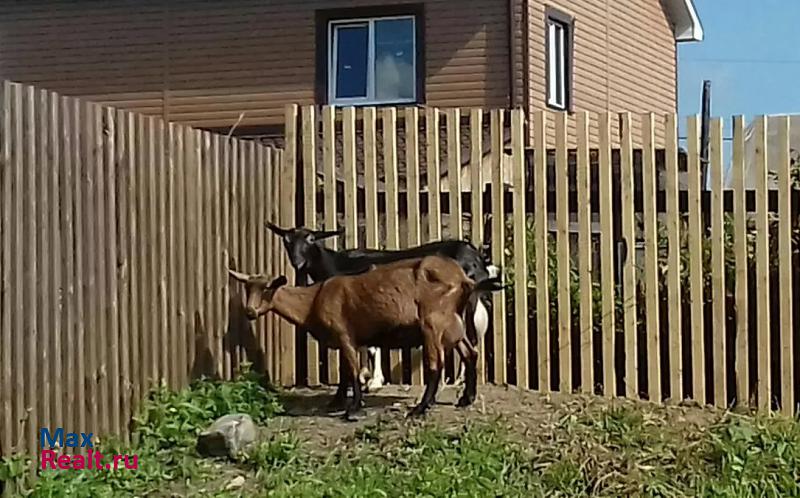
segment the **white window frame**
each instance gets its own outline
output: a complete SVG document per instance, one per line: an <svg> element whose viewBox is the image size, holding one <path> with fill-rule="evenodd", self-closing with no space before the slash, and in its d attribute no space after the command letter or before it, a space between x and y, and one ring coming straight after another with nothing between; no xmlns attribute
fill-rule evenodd
<svg viewBox="0 0 800 498"><path fill-rule="evenodd" d="M569 79L568 69L569 61L569 43L570 39L569 32L569 24L549 16L547 22L548 51L547 56L548 67L547 90L547 102L549 106L562 110L567 110L569 103L568 89ZM556 29L560 27L560 38Z"/></svg>
<svg viewBox="0 0 800 498"><path fill-rule="evenodd" d="M397 104L412 103L417 102L417 82L418 74L417 59L418 41L416 36L417 22L416 15L383 16L332 20L328 24L328 38L329 42L327 79L328 85L328 103L333 106ZM412 97L405 99L376 99L375 94L375 22L386 20L411 20L412 24L413 37L412 64L414 81ZM338 41L336 34L336 27L367 24L368 32L367 71L367 97L341 98L336 98L336 80Z"/></svg>

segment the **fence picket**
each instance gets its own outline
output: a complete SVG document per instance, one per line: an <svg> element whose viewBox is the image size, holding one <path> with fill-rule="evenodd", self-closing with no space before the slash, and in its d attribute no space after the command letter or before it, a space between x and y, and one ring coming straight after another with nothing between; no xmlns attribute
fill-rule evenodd
<svg viewBox="0 0 800 498"><path fill-rule="evenodd" d="M160 172L156 162L155 131L155 118L148 116L145 120L146 141L145 139L147 178L147 199L144 206L148 238L148 259L147 263L148 273L148 326L146 330L148 336L148 355L149 373L152 384L160 383L161 373L159 367L159 320L160 312L158 262L158 250L159 238L158 227L159 223L157 209L158 200L157 191L157 179Z"/></svg>
<svg viewBox="0 0 800 498"><path fill-rule="evenodd" d="M731 168L734 204L734 243L735 265L735 284L734 293L736 313L735 356L736 402L741 406L750 402L749 360L749 344L748 336L749 328L748 271L746 201L744 182L744 147L745 141L743 116L734 116L733 121L733 148Z"/></svg>
<svg viewBox="0 0 800 498"><path fill-rule="evenodd" d="M614 265L614 251L612 187L611 139L610 134L610 113L604 113L599 116L599 175L600 227L601 303L602 316L601 321L603 377L603 392L606 397L616 396L616 366L614 360L614 339L616 335ZM545 272L548 267L544 266Z"/></svg>
<svg viewBox="0 0 800 498"><path fill-rule="evenodd" d="M202 208L204 212L202 218L204 225L204 273L205 281L204 292L205 296L203 309L206 338L205 349L203 353L203 374L213 376L217 374L216 359L218 355L216 348L218 332L221 322L218 304L217 280L222 268L218 256L217 242L219 233L219 227L216 223L219 205L218 198L215 194L214 178L216 171L214 163L215 151L211 132L203 132L202 137L203 158L202 165L203 197ZM264 224L263 219L257 228L262 237L259 241L259 248L263 248L263 230ZM263 255L258 261L263 261ZM263 333L258 337L263 339Z"/></svg>
<svg viewBox="0 0 800 498"><path fill-rule="evenodd" d="M283 227L295 227L295 222L296 182L297 134L290 132L297 126L289 126L287 132L285 146L281 164L281 219ZM282 324L281 359L281 383L285 386L295 385L295 327L284 320ZM296 123L298 118L298 106L294 104L285 106L285 122ZM285 268L285 275L289 282L295 282L294 268L287 264Z"/></svg>
<svg viewBox="0 0 800 498"><path fill-rule="evenodd" d="M126 195L127 231L125 235L127 244L128 264L130 278L129 287L129 312L131 319L129 328L130 344L130 379L132 399L136 400L140 399L142 386L140 375L141 370L139 345L141 326L140 328L139 283L139 247L138 242L139 232L137 202L138 191L137 187L139 172L137 166L138 153L136 120L134 114L128 113L125 117L125 133L124 138L127 154L124 168L128 179L126 187ZM75 248L76 260L76 276L80 278L78 245L76 240ZM75 176L77 181L79 166L78 158L75 154ZM79 213L76 211L74 219L76 224L75 233L78 234ZM78 117L77 113L73 112L72 117L77 121ZM80 300L80 292L76 290L76 294ZM77 143L74 142L75 147L77 151ZM80 323L76 326L81 327Z"/></svg>
<svg viewBox="0 0 800 498"><path fill-rule="evenodd" d="M528 348L528 324L527 245L527 231L521 228L513 230L514 264L515 277L514 284L514 297L516 364L516 371L517 386L529 388ZM521 109L511 110L511 139L513 163L513 222L515 227L526 227L526 222L525 195L526 195L525 180L524 121L524 115Z"/></svg>
<svg viewBox="0 0 800 498"><path fill-rule="evenodd" d="M792 273L792 202L791 198L792 190L792 181L790 169L790 123L788 115L776 118L779 143L779 156L777 168L777 183L779 203L778 208L778 251L780 302L780 337L781 351L780 355L781 375L781 410L787 415L792 415L795 409L794 388L794 363L793 358L794 346L793 293L794 285Z"/></svg>
<svg viewBox="0 0 800 498"><path fill-rule="evenodd" d="M186 277L187 266L185 242L186 238L185 189L186 182L185 171L184 127L180 125L173 125L173 146L175 166L175 182L176 194L174 199L176 224L174 253L176 253L176 271L177 303L173 312L178 316L176 335L178 339L177 348L177 357L178 365L186 365L188 360L186 344L188 340L188 319ZM184 385L187 379L184 371L179 366L175 373L178 385ZM231 165L231 173L236 171Z"/></svg>
<svg viewBox="0 0 800 498"><path fill-rule="evenodd" d="M385 214L386 224L386 249L393 250L399 249L399 225L398 214L399 210L398 191L397 149L396 142L397 135L396 120L396 108L390 107L384 109L382 113L382 119L384 170L386 198ZM389 381L393 383L402 383L402 362L400 349L389 349L390 362Z"/></svg>
<svg viewBox="0 0 800 498"><path fill-rule="evenodd" d="M426 109L426 152L428 199L428 241L435 241L441 239L440 175L440 143L439 139L440 121L439 110L433 106Z"/></svg>
<svg viewBox="0 0 800 498"><path fill-rule="evenodd" d="M234 266L236 256L234 252L232 228L233 206L233 174L231 141L224 137L221 144L221 173L222 209L221 218L224 249L223 259L226 268L239 268ZM223 336L222 346L223 350L223 367L222 378L228 378L232 372L234 358L230 333L233 318L232 313L234 306L234 299L239 295L234 283L226 271L223 277L224 321L226 331Z"/></svg>
<svg viewBox="0 0 800 498"><path fill-rule="evenodd" d="M107 291L110 302L108 312L108 348L105 353L109 366L108 370L109 388L107 395L109 406L109 416L110 432L119 434L124 422L120 411L121 406L120 401L121 392L120 383L120 360L118 353L120 348L119 333L119 289L120 285L117 272L118 260L118 251L117 220L114 214L119 212L116 194L116 181L118 162L117 150L116 115L112 108L104 108L104 114L106 131L105 136L105 201L106 221L105 232L106 266L105 265ZM166 337L166 327L161 337Z"/></svg>
<svg viewBox="0 0 800 498"><path fill-rule="evenodd" d="M681 296L680 257L682 250L680 243L680 225L678 167L678 147L677 122L675 114L666 114L665 119L665 135L666 139L664 184L666 201L666 227L668 251L667 258L667 302L669 333L670 398L675 402L683 399L682 309Z"/></svg>
<svg viewBox="0 0 800 498"><path fill-rule="evenodd" d="M471 241L476 248L483 250L484 242L484 234L483 215L484 211L483 202L484 187L483 174L483 111L478 108L470 110L470 143L471 149L470 168L471 190ZM486 380L486 344L484 335L477 346L478 356L477 361L478 381L482 385Z"/></svg>
<svg viewBox="0 0 800 498"><path fill-rule="evenodd" d="M715 325L712 329L713 338L712 342L714 401L715 406L723 407L727 406L726 371L726 322L725 305L726 301L725 282L725 267L723 211L723 194L722 121L718 118L713 118L710 123L710 147L709 152L710 160L711 200L711 264L712 320Z"/></svg>
<svg viewBox="0 0 800 498"><path fill-rule="evenodd" d="M592 257L593 248L591 228L591 173L589 155L589 117L586 111L577 114L576 130L577 140L577 175L576 182L578 213L578 242L579 254L578 271L580 291L580 322L581 391L585 393L594 393L593 313L592 272Z"/></svg>
<svg viewBox="0 0 800 498"><path fill-rule="evenodd" d="M13 181L16 186L13 196L13 236L12 247L14 251L13 264L13 287L17 289L26 289L25 258L28 252L21 249L25 246L24 227L26 218L23 204L25 179L24 157L23 88L17 84L9 86L13 91L12 102L14 129L13 143L15 144L12 161L14 170ZM14 447L18 449L25 446L24 425L26 416L25 393L26 381L24 368L16 368L14 372L14 408L13 412L14 434ZM25 346L27 334L16 332L14 339L12 358L24 358L26 354ZM12 330L21 331L25 330L25 313L16 313L12 322ZM25 294L21 291L14 293L13 309L25 309ZM83 379L81 375L78 383L83 386ZM84 416L85 410L79 410L80 416ZM81 188L79 179L75 189ZM83 369L82 357L78 363ZM78 190L75 197L80 198L80 191ZM82 307L78 312L82 317L83 311ZM82 396L83 392L81 388L77 394ZM78 339L81 339L82 334L78 334ZM83 401L81 396L78 401ZM76 230L81 228L79 224Z"/></svg>
<svg viewBox="0 0 800 498"><path fill-rule="evenodd" d="M125 111L117 110L115 114L116 202L118 216L117 231L117 259L115 263L119 265L118 274L119 311L118 316L119 340L117 354L119 363L118 398L120 405L120 420L121 434L126 442L130 440L128 431L124 430L132 414L131 401L132 390L130 353L132 316L130 310L131 301L130 294L131 283L130 252L130 222L128 214L129 197L128 196L129 172L127 164L130 152L127 141L128 125L128 115ZM69 155L66 139L63 145L65 165L64 169L70 169L66 162ZM67 117L62 104L62 114L65 132L67 128ZM70 258L67 254L65 258L67 268L65 274L70 275L69 262ZM67 329L71 331L70 320L66 319ZM68 297L67 303L72 299ZM62 225L66 227L62 220Z"/></svg>
<svg viewBox="0 0 800 498"><path fill-rule="evenodd" d="M449 211L448 220L449 237L452 239L463 240L463 232L461 192L461 136L460 123L461 119L460 108L449 108L446 115L448 190ZM447 356L452 358L454 369L454 382L461 368L460 356L452 353Z"/></svg>
<svg viewBox="0 0 800 498"><path fill-rule="evenodd" d="M37 395L40 409L38 416L39 423L52 420L50 388L52 376L50 370L52 357L56 351L53 348L53 316L51 311L54 302L53 285L49 282L52 272L49 257L49 238L48 219L55 206L51 207L51 203L55 200L46 192L53 167L50 163L48 142L49 136L48 128L49 120L47 114L48 103L47 92L38 89L34 110L31 116L35 119L36 135L36 192L45 192L37 201L37 216L31 219L31 225L35 227L38 246L36 250L36 262L39 275L36 288L38 306L37 315L39 340L38 363L36 367L39 371Z"/></svg>
<svg viewBox="0 0 800 498"><path fill-rule="evenodd" d="M316 121L316 108L312 106L304 106L302 110L303 129L302 134L302 155L304 188L305 192L304 201L304 225L311 229L316 229L317 206L316 201L317 186L316 169L316 140L317 136ZM320 351L319 343L310 334L306 334L308 382L309 386L317 386L320 382L319 375L320 359L319 355Z"/></svg>
<svg viewBox="0 0 800 498"><path fill-rule="evenodd" d="M167 198L167 190L170 165L168 155L169 148L167 132L167 128L162 120L158 119L155 123L156 148L157 188L157 198L156 213L158 238L157 243L157 278L159 322L157 343L160 379L169 384L169 373L172 369L169 356L170 352L170 338L172 330L169 325L170 319L170 309L168 301L168 282L170 270L167 266L168 253L167 240L167 232L169 225Z"/></svg>
<svg viewBox="0 0 800 498"><path fill-rule="evenodd" d="M266 190L266 176L268 172L266 161L267 148L254 142L255 156L253 168L254 181L256 185L254 210L256 214L256 221L255 226L256 234L255 238L257 248L256 269L259 273L268 275L272 278L275 278L274 274L267 273L266 263L266 239L273 236L265 232L267 203ZM255 322L257 329L256 334L260 367L259 373L266 373L267 363L267 347L266 343L267 331L267 320L261 319ZM213 206L213 200L208 201L209 206ZM307 375L312 374L307 367ZM213 319L210 323L216 323Z"/></svg>
<svg viewBox="0 0 800 498"><path fill-rule="evenodd" d="M281 165L281 156L279 150L274 150L271 156L271 166L273 210L272 220L280 221ZM272 337L273 341L273 366L274 370L273 377L278 382L280 375L281 367L281 348L280 350L281 339L280 334L281 318L277 316L273 316L273 333ZM283 253L283 246L277 241L273 241L273 266L274 274L279 275L283 274L283 267L285 260Z"/></svg>
<svg viewBox="0 0 800 498"><path fill-rule="evenodd" d="M212 171L212 196L214 204L213 222L214 244L213 257L211 261L214 278L213 283L215 314L214 345L213 352L215 360L215 374L222 377L224 370L224 334L227 327L227 323L225 318L227 305L226 290L227 273L225 269L228 263L224 256L224 249L226 242L224 232L225 219L223 215L225 198L222 185L221 163L220 163L222 151L221 136L217 134L212 134L212 161L211 165ZM173 169L171 152L170 154L170 170ZM175 309L170 306L171 310Z"/></svg>
<svg viewBox="0 0 800 498"><path fill-rule="evenodd" d="M699 149L698 123L697 116L689 116L687 128L688 132L687 145L688 151L687 166L689 210L688 236L690 267L689 297L691 309L691 350L693 381L692 386L693 398L701 403L705 403L706 398L705 385L705 346L704 341L702 240L704 236L701 221L700 179L701 175Z"/></svg>
<svg viewBox="0 0 800 498"><path fill-rule="evenodd" d="M757 377L758 409L766 411L772 406L772 390L770 374L771 353L770 348L770 324L771 316L769 304L769 233L767 183L768 179L767 140L767 131L768 125L766 116L761 116L756 120L755 135L755 177L756 209L755 213L756 265L755 284L757 300L756 308L757 322L756 336L758 345Z"/></svg>
<svg viewBox="0 0 800 498"><path fill-rule="evenodd" d="M503 149L504 141L504 110L492 110L490 117L491 133L492 167L492 263L500 268L504 267L505 220L504 201ZM494 382L501 385L507 383L506 330L505 292L494 292L492 298L493 302L492 306L493 314L492 327L494 339Z"/></svg>
<svg viewBox="0 0 800 498"><path fill-rule="evenodd" d="M350 249L357 248L358 244L357 229L357 201L356 194L357 190L356 177L356 110L352 106L344 109L342 114L343 128L343 164L344 196L344 209L346 235L345 240L346 248Z"/></svg>
<svg viewBox="0 0 800 498"><path fill-rule="evenodd" d="M322 111L323 139L324 205L324 230L338 230L337 223L336 194L336 163L335 140L336 132L334 107L324 106ZM328 384L339 384L339 372L340 356L338 351L333 349L327 349L328 365ZM324 242L328 248L337 250L337 237L331 237Z"/></svg>
<svg viewBox="0 0 800 498"><path fill-rule="evenodd" d="M97 184L98 171L96 154L99 152L96 146L100 129L99 117L96 113L97 105L86 103L83 107L84 115L83 156L84 204L85 212L89 215L84 224L84 236L88 247L84 253L86 276L84 283L84 306L88 326L86 330L87 353L86 360L86 376L84 380L88 385L87 408L89 412L88 420L91 427L99 432L103 429L98 418L98 382L100 358L98 352L100 341L100 300L98 294L98 255L97 222L96 211L102 208L96 202L99 195Z"/></svg>
<svg viewBox="0 0 800 498"><path fill-rule="evenodd" d="M638 395L638 369L637 354L638 350L637 337L638 320L637 315L637 285L635 253L634 194L633 152L631 130L631 118L630 113L621 113L622 129L621 159L620 170L622 221L622 236L626 249L622 269L623 313L625 352L625 377L626 397L633 398Z"/></svg>
<svg viewBox="0 0 800 498"><path fill-rule="evenodd" d="M409 247L415 247L421 244L420 222L421 214L419 202L420 198L419 153L419 115L417 107L408 107L405 112L406 146L405 156L406 160L407 212L408 237L407 242ZM423 381L422 351L421 347L411 348L411 384L421 385Z"/></svg>
<svg viewBox="0 0 800 498"><path fill-rule="evenodd" d="M10 290L12 274L12 204L13 166L11 159L12 152L17 144L12 142L12 127L11 110L13 86L5 80L2 85L2 128L0 132L2 163L0 163L0 202L2 206L0 213L0 239L2 243L0 250L0 311L0 382L0 403L2 407L1 422L5 430L0 431L0 447L4 452L10 451L14 444L15 426L12 407L14 392L12 382L11 360L12 356L12 295Z"/></svg>
<svg viewBox="0 0 800 498"><path fill-rule="evenodd" d="M167 222L169 227L167 233L168 269L168 307L170 311L168 315L168 327L171 332L169 349L171 362L179 363L179 355L180 341L178 332L179 328L178 315L179 304L178 289L178 283L176 235L178 225L176 199L176 179L177 161L175 144L177 136L175 124L169 123L166 131L169 142L169 159L167 167ZM167 380L171 385L179 385L177 369L172 368Z"/></svg>
<svg viewBox="0 0 800 498"><path fill-rule="evenodd" d="M662 397L661 382L661 362L660 347L661 337L659 300L658 263L656 197L656 171L654 137L654 116L651 112L642 117L644 146L642 168L643 184L643 190L642 195L643 203L645 259L644 264L644 283L646 326L646 341L648 373L648 398L652 401L661 401Z"/></svg>
<svg viewBox="0 0 800 498"><path fill-rule="evenodd" d="M27 252L25 268L25 281L29 283L22 288L25 295L26 309L36 309L40 300L38 285L42 270L39 260L42 252L36 241L42 238L37 230L37 213L43 210L36 201L37 181L42 174L38 161L43 151L37 149L37 143L41 141L36 132L39 119L36 113L36 93L34 87L27 87L25 94L25 163L25 218L28 222L24 227ZM27 399L26 408L28 412L26 422L29 428L29 443L35 443L35 437L30 429L40 427L39 412L41 401L39 397L43 387L36 385L42 377L39 360L39 337L45 337L46 331L44 330L40 313L30 313L26 320L27 365L25 365L27 373Z"/></svg>
<svg viewBox="0 0 800 498"><path fill-rule="evenodd" d="M567 141L567 113L561 112L556 114L555 124L556 136L556 162L555 173L557 237L556 241L557 261L557 298L558 310L559 384L561 392L571 392L573 387L572 377L571 304L571 266L570 255L568 197L569 193L568 186L569 175Z"/></svg>
<svg viewBox="0 0 800 498"><path fill-rule="evenodd" d="M547 115L541 111L536 111L534 115L534 158L533 181L535 208L534 228L535 232L536 288L536 300L539 391L548 392L552 389L551 376L550 300L549 291L548 225L547 207L548 179L547 156ZM492 150L496 150L494 140Z"/></svg>

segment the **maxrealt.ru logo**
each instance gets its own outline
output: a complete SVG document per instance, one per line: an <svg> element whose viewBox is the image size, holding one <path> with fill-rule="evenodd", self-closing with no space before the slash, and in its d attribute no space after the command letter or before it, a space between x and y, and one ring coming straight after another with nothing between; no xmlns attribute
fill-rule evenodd
<svg viewBox="0 0 800 498"><path fill-rule="evenodd" d="M41 458L41 469L82 470L82 469L109 470L120 468L120 464L124 464L124 468L134 470L138 468L138 455L107 455L111 460L102 461L107 456L94 449L94 445L92 441L93 433L73 432L66 432L61 426L51 432L48 428L40 428L40 445L42 449ZM65 447L78 448L88 448L87 455L59 455L56 449Z"/></svg>

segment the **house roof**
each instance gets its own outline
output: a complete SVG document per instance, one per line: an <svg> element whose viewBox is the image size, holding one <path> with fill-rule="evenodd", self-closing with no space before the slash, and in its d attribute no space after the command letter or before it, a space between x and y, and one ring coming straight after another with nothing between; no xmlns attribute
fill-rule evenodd
<svg viewBox="0 0 800 498"><path fill-rule="evenodd" d="M702 41L704 37L703 28L696 10L694 6L693 0L661 0L666 11L673 23L675 40L678 42L693 41Z"/></svg>

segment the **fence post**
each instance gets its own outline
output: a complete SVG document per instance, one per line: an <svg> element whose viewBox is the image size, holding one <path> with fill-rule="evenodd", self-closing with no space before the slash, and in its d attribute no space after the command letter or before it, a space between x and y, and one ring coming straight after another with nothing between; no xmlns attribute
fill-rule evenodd
<svg viewBox="0 0 800 498"><path fill-rule="evenodd" d="M504 264L505 224L503 158L504 140L503 136L504 126L504 110L492 110L491 119L492 180L492 259L494 264L501 268ZM493 324L494 346L494 376L495 384L503 384L507 383L506 364L506 330L505 291L493 293Z"/></svg>
<svg viewBox="0 0 800 498"><path fill-rule="evenodd" d="M548 193L547 145L546 140L547 115L542 111L537 111L534 115L534 141L535 145L533 178L535 207L535 239L536 279L536 305L538 349L539 390L543 392L549 392L551 388L550 323L549 282L548 221L547 199Z"/></svg>
<svg viewBox="0 0 800 498"><path fill-rule="evenodd" d="M281 182L281 223L283 227L295 227L296 191L296 177L298 110L297 104L290 104L285 107L285 147L283 155ZM295 384L295 327L284 320L281 324L281 385L286 386L291 386ZM295 282L294 270L290 265L286 265L285 275L289 282Z"/></svg>
<svg viewBox="0 0 800 498"><path fill-rule="evenodd" d="M588 113L584 111L577 115L576 131L577 139L577 167L576 176L577 204L579 261L580 309L580 327L581 389L585 394L594 392L593 311L592 274L591 192L590 184L591 174L589 155L589 122Z"/></svg>

